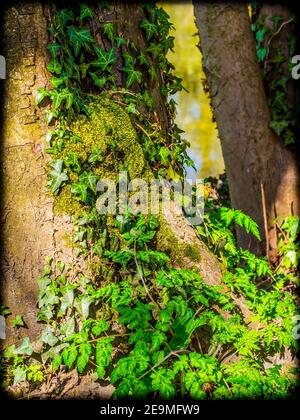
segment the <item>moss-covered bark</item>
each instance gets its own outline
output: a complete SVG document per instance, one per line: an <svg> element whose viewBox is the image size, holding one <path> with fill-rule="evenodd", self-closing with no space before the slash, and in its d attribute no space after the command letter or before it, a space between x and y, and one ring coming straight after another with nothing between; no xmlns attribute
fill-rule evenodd
<svg viewBox="0 0 300 420"><path fill-rule="evenodd" d="M90 270L91 266L86 267L83 261L78 259L73 251L71 238L72 230L71 217L80 213L82 204L73 200L68 186L62 189L61 194L55 199L50 195L47 185L47 165L48 159L44 152L46 135L48 129L44 121L43 107L39 108L34 104L38 87L49 87L49 83L47 46L48 42L47 29L49 11L39 4L28 3L7 9L5 19L4 44L6 48L5 55L7 59L7 79L5 83L3 141L1 146L3 198L2 203L2 249L1 262L3 303L10 308L12 315L8 318L7 339L5 344L18 341L24 334L35 340L41 329L36 319L37 286L36 279L42 275L46 255L71 264L74 278L78 270ZM71 128L84 142L69 144L65 151L76 151L84 161L95 144L101 148L105 159L98 169L99 175L114 177L122 167L127 169L131 178L138 176L150 180L153 176L144 157L138 134L127 113L110 99L106 97L95 100L94 111L90 117L80 116ZM218 262L196 235L193 229L183 216L174 216L171 209L170 214L163 215L158 239L160 248L170 254L180 266L197 269L207 284L221 284L222 271ZM118 23L125 30L131 31L137 45L141 47L145 41L138 29L143 10L139 7L117 5L114 9L118 17ZM155 115L162 130L166 130L168 125L167 114L159 89L160 84L156 82L149 89L154 101ZM18 314L23 315L27 328L18 330L12 328L11 320ZM116 141L116 153L109 157L111 144L108 132L112 132ZM110 20L111 16L104 13L100 18ZM111 125L112 130L107 130L107 125ZM125 82L120 77L120 85Z"/></svg>

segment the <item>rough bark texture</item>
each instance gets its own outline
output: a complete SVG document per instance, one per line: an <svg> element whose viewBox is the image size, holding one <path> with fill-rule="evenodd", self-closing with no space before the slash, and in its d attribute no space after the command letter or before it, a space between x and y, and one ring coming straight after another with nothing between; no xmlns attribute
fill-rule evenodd
<svg viewBox="0 0 300 420"><path fill-rule="evenodd" d="M7 78L5 82L3 103L4 107L4 125L2 130L1 157L2 206L1 211L1 286L3 302L13 313L8 319L6 331L7 342L15 341L25 334L33 339L42 327L36 320L37 286L36 280L42 273L46 256L54 256L59 260L72 261L72 251L65 246L63 236L72 228L68 216L60 217L53 215L53 201L47 189L46 165L47 161L43 151L47 128L42 114L35 105L35 98L38 88L47 85L49 76L45 66L48 60L46 47L48 42L46 18L41 4L20 3L8 8L5 12L3 42L7 66ZM23 315L27 328L18 330L12 328L11 321L16 314Z"/></svg>
<svg viewBox="0 0 300 420"><path fill-rule="evenodd" d="M42 112L35 104L35 97L38 87L48 87L49 74L46 69L48 60L47 49L48 40L46 11L41 4L32 3L20 4L8 8L5 14L4 41L7 64L7 77L4 94L4 125L2 133L1 155L2 163L2 207L1 282L3 303L9 307L13 314L8 319L6 344L17 341L25 334L34 340L43 326L37 323L36 318L37 285L36 280L42 273L46 256L53 256L57 260L79 264L65 240L73 228L69 216L57 216L53 211L53 199L48 191L46 174L47 158L43 152L47 129ZM219 263L198 238L192 228L183 217L175 221L172 214L167 222L169 230L185 254L182 265L197 266L205 281L210 284L220 284L222 273ZM139 6L119 5L114 8L119 24L132 31L131 36L140 47L146 43L140 33L139 24L143 11ZM88 379L83 388L72 375L66 379L68 390L62 391L59 397L73 395L111 396L112 387L104 388ZM155 102L156 112L162 128L166 130L168 126L168 119L157 83L150 88ZM11 321L16 314L22 314L28 328L17 330L12 328ZM40 396L53 393L52 384L46 384L40 391ZM109 21L111 16L101 16ZM76 276L77 266L73 268ZM63 386L56 383L54 387ZM120 85L124 83L120 78Z"/></svg>
<svg viewBox="0 0 300 420"><path fill-rule="evenodd" d="M231 200L234 208L241 209L258 223L263 240L261 243L238 228L238 244L260 255L266 253L266 229L269 245L269 254L272 258L276 253L276 232L273 222L277 215L283 217L291 214L291 207L295 215L299 213L298 170L294 155L289 149L285 148L280 140L269 127L270 117L260 70L256 55L254 38L251 30L246 4L211 2L194 2L196 21L200 35L203 63L215 117L217 122L230 189ZM264 199L267 226L265 230L264 209Z"/></svg>
<svg viewBox="0 0 300 420"><path fill-rule="evenodd" d="M34 98L38 87L47 86L49 77L46 68L48 59L46 51L47 37L45 11L41 5L28 3L11 7L6 11L4 34L5 55L7 59L7 79L5 84L3 141L1 146L2 168L2 182L4 194L2 201L2 239L1 256L2 290L5 304L12 310L13 315L23 314L28 328L25 334L35 338L40 329L36 321L36 278L41 275L45 257L50 256L67 262L81 264L64 242L64 238L71 232L72 225L68 216L58 216L53 213L53 201L47 190L46 164L47 160L42 152L47 128L40 113L34 103ZM169 251L171 255L181 266L199 270L204 282L210 285L222 285L222 269L217 260L199 239L193 229L183 217L176 214L173 207L164 216L164 225L160 232L160 243L163 250ZM80 379L75 371L71 371L53 382L45 384L33 396L40 398L52 396L60 398L80 397L109 398L113 390L112 385L95 383L91 378L86 376ZM142 9L135 6L117 5L115 11L119 24L127 28L126 23L131 22L132 36L139 47L144 41L138 29L138 23L142 15ZM152 88L152 94L155 99L158 118L165 129L169 125L160 95L158 84ZM233 296L246 320L251 316L241 298ZM20 338L18 333L9 326L7 331L8 341L15 341ZM73 269L76 276L77 265L73 264ZM111 16L101 16L109 21ZM227 288L223 285L224 292L228 292Z"/></svg>

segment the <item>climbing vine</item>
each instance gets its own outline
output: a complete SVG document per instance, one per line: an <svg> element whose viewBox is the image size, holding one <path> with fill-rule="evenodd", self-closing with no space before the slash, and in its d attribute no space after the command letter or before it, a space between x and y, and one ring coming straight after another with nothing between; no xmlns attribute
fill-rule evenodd
<svg viewBox="0 0 300 420"><path fill-rule="evenodd" d="M297 38L293 30L286 35L288 52L286 53L282 44L277 40L287 27L294 27L296 24L296 16L290 16L288 20L284 20L281 16L273 16L271 24L265 20L268 18L261 13L261 3L255 1L251 3L252 9L252 30L255 34L256 42L257 56L262 68L264 82L269 106L271 113L271 118L270 127L274 130L277 135L282 137L285 145L287 145L295 143L295 137L297 108L299 106L289 93L289 85L293 82L291 74L292 68L292 57L296 54L297 46Z"/></svg>
<svg viewBox="0 0 300 420"><path fill-rule="evenodd" d="M192 164L186 152L187 146L174 122L175 103L168 97L183 87L180 80L172 75L172 68L166 57L167 52L173 45L173 38L167 35L171 25L165 12L151 3L144 6L146 16L139 24L147 43L147 55L119 32L114 23L100 21L100 30L108 46L104 49L98 45L91 23L96 12L86 5L69 9L51 10L49 51L51 56L48 69L52 74L50 88L38 90L37 105L46 107L46 120L50 127L47 152L51 157L48 176L57 214L66 213L72 217L74 229L70 243L78 259L73 265L47 258L44 271L38 281L38 321L44 324L42 334L32 343L27 336L19 345L13 344L5 349L2 366L6 374L6 381L15 385L28 381L33 389L45 380L74 368L81 374L88 372L99 380L107 378L114 384L116 397L143 397L156 395L164 399L188 395L195 399L214 398L263 398L285 397L296 382L295 370L284 371L279 363L267 368L263 355L297 348L292 332L296 310L293 288L298 255L295 244L298 221L293 218L286 219L281 227L280 247L283 263L274 273L264 258L258 258L247 251L237 248L234 232L234 222L259 239L259 232L255 222L240 211L223 206L217 191L213 196L209 187L205 199L206 211L203 224L197 228L197 233L225 266L224 279L225 288L206 285L197 271L179 268L161 246L158 238L165 235L160 217L131 214L130 209L124 214L113 217L99 214L95 207L97 196L96 186L99 179L105 177L118 181L119 170L126 170L131 178L139 176L145 179L173 174L182 177L187 164ZM162 79L162 94L167 103L171 124L167 134L160 125L148 87L148 77ZM234 296L243 297L245 306L252 312L251 319L244 318ZM125 79L125 88L118 86L116 66L118 57L122 57L121 77ZM15 320L15 328L22 328L24 320L20 314ZM100 8L110 8L104 2Z"/></svg>

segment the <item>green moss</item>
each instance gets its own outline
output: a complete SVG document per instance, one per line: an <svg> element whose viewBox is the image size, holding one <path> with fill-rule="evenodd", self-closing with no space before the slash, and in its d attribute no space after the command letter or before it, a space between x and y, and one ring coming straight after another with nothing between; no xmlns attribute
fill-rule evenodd
<svg viewBox="0 0 300 420"><path fill-rule="evenodd" d="M101 97L90 104L91 116L86 116L82 115L74 123L71 128L74 133L81 138L81 143L74 144L75 148L81 147L79 153L79 157L84 161L88 158L96 146L100 149L104 157L103 161L95 169L107 175L113 173L117 174L119 170L124 169L128 171L130 178L141 177L145 167L145 161L143 151L138 138L137 133L131 122L130 118L126 111L112 100L106 97Z"/></svg>
<svg viewBox="0 0 300 420"><path fill-rule="evenodd" d="M201 259L201 255L198 244L185 243L178 240L173 232L163 217L161 216L159 219L160 223L160 227L157 234L157 246L158 250L164 252L170 256L171 260L179 264L182 264L182 258L188 258L192 262L199 263Z"/></svg>
<svg viewBox="0 0 300 420"><path fill-rule="evenodd" d="M149 179L153 177L149 168L145 161L143 151L139 141L137 132L133 126L129 116L125 110L109 98L104 96L95 99L89 106L91 112L89 116L81 115L73 122L70 128L73 133L80 139L76 143L72 139L66 140L64 149L55 157L68 163L68 157L71 153L75 153L80 164L81 171L92 171L100 178L116 179L121 170L127 170L130 179L137 178ZM70 184L66 184L62 189L60 193L55 199L55 212L59 214L66 213L72 216L78 216L85 210L85 206L75 200L70 188ZM88 161L95 149L99 150L102 156L101 160L93 165ZM78 175L72 167L68 167L68 175L71 183L78 181Z"/></svg>
<svg viewBox="0 0 300 420"><path fill-rule="evenodd" d="M72 193L71 194L71 189L70 185L66 185L62 190L59 195L55 198L54 203L54 214L60 215L63 214L67 214L71 216L77 217L81 216L84 212L85 208L85 206L78 201L74 199L74 197Z"/></svg>

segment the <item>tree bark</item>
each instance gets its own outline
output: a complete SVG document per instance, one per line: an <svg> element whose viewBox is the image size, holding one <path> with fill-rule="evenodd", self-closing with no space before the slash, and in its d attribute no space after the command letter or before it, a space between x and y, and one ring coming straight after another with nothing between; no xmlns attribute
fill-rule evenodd
<svg viewBox="0 0 300 420"><path fill-rule="evenodd" d="M7 318L6 329L6 344L16 341L25 335L34 339L41 330L42 325L37 323L36 317L37 307L37 278L42 275L46 256L71 264L74 260L74 252L66 245L65 236L71 232L72 226L70 217L66 215L62 216L55 215L53 211L53 199L47 187L46 167L48 160L43 151L46 141L47 128L43 114L34 103L38 87L47 87L50 75L47 70L48 57L47 48L48 41L46 11L40 3L20 3L5 9L3 42L7 68L7 76L4 87L3 108L3 123L1 149L1 180L2 186L1 217L1 285L2 303L8 307L13 314ZM11 320L18 314L23 316L27 327L18 330L12 327Z"/></svg>
<svg viewBox="0 0 300 420"><path fill-rule="evenodd" d="M1 263L3 301L12 311L7 330L8 342L16 342L22 335L11 327L10 319L18 314L23 315L28 329L22 332L33 339L40 333L40 327L36 320L36 304L37 296L36 279L42 274L45 256L52 256L55 260L70 263L76 276L78 259L65 241L66 235L71 234L72 224L69 216L59 216L53 212L53 200L48 191L46 169L47 159L43 152L47 128L39 109L35 105L34 100L38 87L48 87L49 75L46 68L48 62L47 47L47 10L37 3L26 3L11 7L6 11L4 32L5 54L7 61L7 79L5 83L4 102L4 120L3 141L1 149L2 167L2 184L4 192L2 203L2 226ZM204 283L210 285L222 285L224 293L229 291L222 282L222 268L216 258L211 254L184 217L177 214L172 206L162 219L163 228L159 234L158 243L180 266L196 270L201 274ZM130 36L138 46L145 45L145 41L139 30L139 23L143 12L140 7L117 4L113 9L119 24L128 29L127 24L130 20L132 32ZM77 396L89 396L110 397L112 389L103 389L100 385L85 377L82 386L77 386L79 379L70 372L67 376L70 389L64 396L71 396L70 390ZM169 123L164 101L159 90L159 84L154 84L150 90L154 99L156 113L162 128L166 130ZM250 320L251 314L241 298L230 294L239 307L246 321ZM109 21L113 16L102 13L100 19ZM124 82L121 75L119 79L120 87Z"/></svg>
<svg viewBox="0 0 300 420"><path fill-rule="evenodd" d="M263 241L260 242L237 227L238 245L249 249L258 255L268 254L272 260L276 257L276 230L274 220L276 216L284 217L292 213L299 214L299 201L298 190L299 178L297 165L293 153L286 147L269 127L270 117L260 69L256 54L254 37L251 31L247 7L246 4L210 2L194 2L196 22L199 30L204 69L206 76L214 114L217 123L229 183L232 206L251 216L258 224Z"/></svg>
<svg viewBox="0 0 300 420"><path fill-rule="evenodd" d="M2 165L2 183L4 194L2 200L1 282L3 303L11 310L12 314L8 319L6 334L8 343L16 341L26 334L34 340L41 329L36 320L37 278L42 275L45 257L50 256L56 260L70 263L76 272L76 258L65 237L73 231L70 216L59 216L53 210L53 199L48 190L47 185L46 167L48 159L43 152L47 130L42 111L34 104L38 87L48 87L50 76L46 68L49 58L47 52L48 37L47 32L47 19L49 10L36 3L27 3L10 7L6 10L4 33L5 56L7 61L7 76L4 93L4 125L1 151ZM182 266L195 266L208 284L221 284L222 270L217 260L199 239L184 217L179 217L180 236L178 232L178 217L173 217L171 212L165 219L174 240L185 253ZM141 48L147 44L138 27L144 12L139 5L122 5L118 3L111 12L100 16L102 21L109 21L114 17L123 28L132 31L128 36ZM151 92L154 99L156 114L162 128L166 130L168 126L168 115L157 83L152 85ZM28 329L15 330L11 325L12 318L18 314L23 315ZM198 253L193 252L193 261L189 256L190 247L196 248ZM164 247L167 251L171 248L167 242ZM120 78L120 87L125 82ZM126 25L130 20L131 26Z"/></svg>

